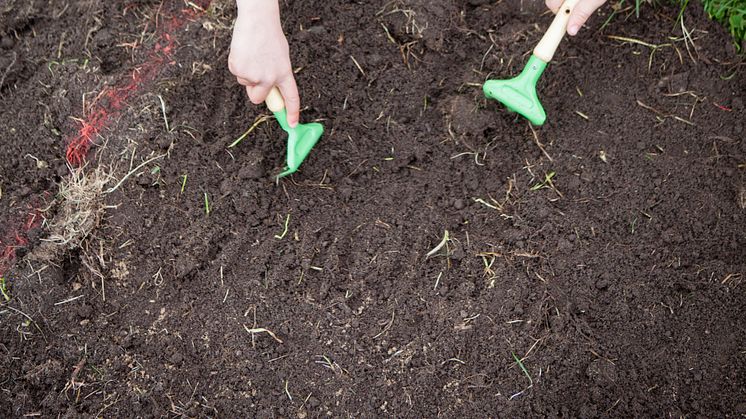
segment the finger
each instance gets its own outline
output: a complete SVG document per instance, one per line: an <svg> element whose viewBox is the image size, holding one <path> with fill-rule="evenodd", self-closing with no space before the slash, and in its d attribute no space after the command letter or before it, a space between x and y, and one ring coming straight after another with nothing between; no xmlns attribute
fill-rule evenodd
<svg viewBox="0 0 746 419"><path fill-rule="evenodd" d="M253 86L258 84L258 83L245 78L239 77L237 77L237 81L240 85L247 86Z"/></svg>
<svg viewBox="0 0 746 419"><path fill-rule="evenodd" d="M556 14L558 11L563 2L562 0L545 0L546 5L552 12Z"/></svg>
<svg viewBox="0 0 746 419"><path fill-rule="evenodd" d="M271 86L263 84L257 84L259 85L249 86L246 87L248 96L252 103L258 105L264 102L271 88Z"/></svg>
<svg viewBox="0 0 746 419"><path fill-rule="evenodd" d="M291 127L295 127L299 121L300 104L300 100L297 85L294 77L291 75L284 79L277 85L284 100L287 113L287 117L288 123Z"/></svg>
<svg viewBox="0 0 746 419"><path fill-rule="evenodd" d="M587 0L579 2L572 12L569 19L568 24L567 32L572 36L576 35L582 26L600 6L604 4L606 0Z"/></svg>

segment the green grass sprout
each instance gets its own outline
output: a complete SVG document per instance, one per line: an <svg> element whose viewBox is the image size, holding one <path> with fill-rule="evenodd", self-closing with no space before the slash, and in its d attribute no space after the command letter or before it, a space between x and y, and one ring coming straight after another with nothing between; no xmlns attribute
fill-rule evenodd
<svg viewBox="0 0 746 419"><path fill-rule="evenodd" d="M735 42L737 50L741 51L741 44L746 38L746 0L703 0L704 9L710 18L723 24L729 31Z"/></svg>
<svg viewBox="0 0 746 419"><path fill-rule="evenodd" d="M180 192L182 195L185 190L186 185L187 181L187 174L183 174L185 175L182 175L182 182Z"/></svg>
<svg viewBox="0 0 746 419"><path fill-rule="evenodd" d="M526 376L528 379L530 384L533 385L533 381L532 378L522 362L516 355L515 353L511 352L512 355L515 361Z"/></svg>
<svg viewBox="0 0 746 419"><path fill-rule="evenodd" d="M553 177L555 176L555 172L553 171L546 174L545 173L545 177L543 181L534 185L530 188L533 192L534 191L547 187L549 187L553 186L552 181Z"/></svg>
<svg viewBox="0 0 746 419"><path fill-rule="evenodd" d="M6 301L10 301L10 296L7 289L6 280L4 277L0 277L0 292Z"/></svg>
<svg viewBox="0 0 746 419"><path fill-rule="evenodd" d="M515 353L511 352L513 358L516 363L520 368L529 381L529 385L523 390L509 397L509 401L510 400L521 395L531 388L533 387L533 381L531 376L521 360L517 356Z"/></svg>

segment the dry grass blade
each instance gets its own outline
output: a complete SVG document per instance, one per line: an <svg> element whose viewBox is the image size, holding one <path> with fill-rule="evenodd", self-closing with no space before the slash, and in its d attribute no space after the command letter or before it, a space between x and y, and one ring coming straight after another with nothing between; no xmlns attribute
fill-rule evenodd
<svg viewBox="0 0 746 419"><path fill-rule="evenodd" d="M261 124L265 122L272 117L269 115L260 115L249 128L248 130L230 144L227 148L232 148L239 144L242 140L246 138L249 134Z"/></svg>
<svg viewBox="0 0 746 419"><path fill-rule="evenodd" d="M276 334L269 330L265 328L253 328L251 329L244 325L245 330L253 335L257 333L266 333L268 334L275 340L279 343L283 343L283 341L276 336Z"/></svg>
<svg viewBox="0 0 746 419"><path fill-rule="evenodd" d="M445 246L449 239L449 234L448 230L445 230L443 238L440 243L426 254L426 258L428 258L434 255L439 251Z"/></svg>
<svg viewBox="0 0 746 419"><path fill-rule="evenodd" d="M145 161L136 167L128 173L113 187L105 191L105 193L108 194L112 193L118 189L130 176L134 174L146 165L156 160L167 156L163 154L152 158Z"/></svg>

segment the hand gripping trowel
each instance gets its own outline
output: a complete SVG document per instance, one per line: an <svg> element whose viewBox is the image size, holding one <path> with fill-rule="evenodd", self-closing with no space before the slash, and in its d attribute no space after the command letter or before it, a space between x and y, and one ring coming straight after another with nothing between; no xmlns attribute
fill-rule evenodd
<svg viewBox="0 0 746 419"><path fill-rule="evenodd" d="M565 33L570 15L579 0L566 0L562 5L550 26L535 48L531 57L520 74L514 78L507 80L489 80L484 83L483 89L487 98L497 100L505 105L510 111L517 112L535 125L542 125L546 119L546 114L538 98L536 90L536 83L554 54Z"/></svg>
<svg viewBox="0 0 746 419"><path fill-rule="evenodd" d="M301 164L321 137L323 133L323 126L318 123L297 124L296 127L290 127L287 121L287 117L284 100L280 92L277 87L273 87L265 100L265 104L274 115L283 130L287 132L288 136L286 163L284 170L277 177L278 179L296 172Z"/></svg>

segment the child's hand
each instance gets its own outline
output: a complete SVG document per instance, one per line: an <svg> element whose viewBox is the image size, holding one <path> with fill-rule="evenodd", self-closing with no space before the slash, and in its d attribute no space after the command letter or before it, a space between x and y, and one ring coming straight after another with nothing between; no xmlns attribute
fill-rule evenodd
<svg viewBox="0 0 746 419"><path fill-rule="evenodd" d="M571 13L567 28L567 33L573 36L576 35L581 27L596 10L606 2L606 0L580 0ZM564 0L545 0L547 6L555 15L564 2Z"/></svg>
<svg viewBox="0 0 746 419"><path fill-rule="evenodd" d="M266 98L268 93L273 86L277 86L284 98L288 123L292 128L298 123L299 117L300 100L290 61L288 43L283 33L280 20L278 0L237 0L238 8L238 16L234 27L229 59L229 68L240 84L246 86L247 93L252 103L261 104Z"/></svg>

